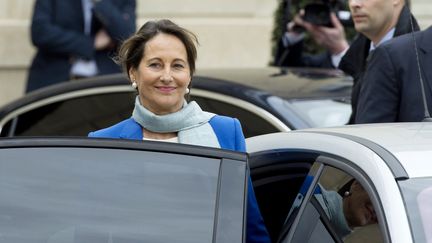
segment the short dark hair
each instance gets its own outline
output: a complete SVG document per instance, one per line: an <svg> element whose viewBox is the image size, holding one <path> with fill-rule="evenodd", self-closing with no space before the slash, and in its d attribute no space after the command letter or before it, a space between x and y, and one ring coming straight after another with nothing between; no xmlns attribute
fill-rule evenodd
<svg viewBox="0 0 432 243"><path fill-rule="evenodd" d="M116 62L122 66L128 77L130 68L138 68L139 65L143 57L146 43L157 35L161 33L169 34L177 37L184 45L186 49L188 62L191 76L195 71L195 64L197 57L197 53L196 44L198 44L198 40L195 34L188 30L179 26L168 19L163 19L159 20L146 22L138 31L122 43L120 47Z"/></svg>

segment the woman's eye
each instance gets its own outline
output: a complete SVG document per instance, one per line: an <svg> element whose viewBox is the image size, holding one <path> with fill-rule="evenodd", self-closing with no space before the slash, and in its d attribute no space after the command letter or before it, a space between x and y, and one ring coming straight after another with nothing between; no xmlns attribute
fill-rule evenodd
<svg viewBox="0 0 432 243"><path fill-rule="evenodd" d="M161 64L159 63L151 63L150 62L149 67L156 68L162 67L161 66Z"/></svg>
<svg viewBox="0 0 432 243"><path fill-rule="evenodd" d="M184 68L184 65L182 64L174 64L174 67L178 69L180 69Z"/></svg>

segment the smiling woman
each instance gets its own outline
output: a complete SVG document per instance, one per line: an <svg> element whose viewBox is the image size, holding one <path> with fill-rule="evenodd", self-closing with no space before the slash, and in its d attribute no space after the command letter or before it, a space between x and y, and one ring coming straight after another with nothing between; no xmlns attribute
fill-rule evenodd
<svg viewBox="0 0 432 243"><path fill-rule="evenodd" d="M139 64L138 68L133 67L129 70L129 77L136 83L140 94L146 94L140 96L141 104L154 113L159 115L168 114L180 110L183 105L183 97L191 80L191 75L188 63L186 50L182 42L174 36L162 33L156 36L147 43L144 52L146 53Z"/></svg>
<svg viewBox="0 0 432 243"><path fill-rule="evenodd" d="M245 141L241 126L237 119L202 111L198 104L193 101L188 103L185 97L189 92L192 76L195 70L195 63L197 56L196 47L197 39L193 33L177 25L169 20L148 21L132 36L123 43L119 52L118 62L122 65L133 86L138 91L132 117L110 127L89 134L90 137L99 137L144 140L148 139L213 147L245 152ZM269 242L269 237L261 216L250 179L249 180L247 206L247 221L246 238L248 243L257 242Z"/></svg>

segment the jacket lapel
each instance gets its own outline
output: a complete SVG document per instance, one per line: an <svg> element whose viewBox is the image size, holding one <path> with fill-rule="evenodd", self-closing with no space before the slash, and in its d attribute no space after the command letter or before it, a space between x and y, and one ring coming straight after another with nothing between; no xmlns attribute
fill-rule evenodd
<svg viewBox="0 0 432 243"><path fill-rule="evenodd" d="M121 132L119 137L123 139L141 140L143 139L142 130L141 126L131 118L126 122L126 123Z"/></svg>

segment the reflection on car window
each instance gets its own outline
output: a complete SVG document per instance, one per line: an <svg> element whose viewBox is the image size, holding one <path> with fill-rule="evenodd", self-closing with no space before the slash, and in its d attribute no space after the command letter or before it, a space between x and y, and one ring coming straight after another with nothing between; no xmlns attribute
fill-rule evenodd
<svg viewBox="0 0 432 243"><path fill-rule="evenodd" d="M320 178L318 186L322 189L320 194L314 194L321 206L324 210L333 228L338 236L345 242L362 242L362 239L368 242L382 242L382 238L378 226L376 213L370 197L368 193L359 182L348 174L340 170L327 166Z"/></svg>
<svg viewBox="0 0 432 243"><path fill-rule="evenodd" d="M415 242L432 242L432 188L431 186L432 182L432 178L414 178L409 180L399 182L400 187L403 194L403 198L407 207L408 215L410 220L411 228Z"/></svg>
<svg viewBox="0 0 432 243"><path fill-rule="evenodd" d="M132 113L136 93L132 92L124 92L122 93L110 93L90 95L82 97L60 101L39 107L24 113L7 122L3 127L0 136L4 137L9 136L86 136L91 131L98 130L112 125L130 117ZM264 119L255 114L240 107L208 98L198 97L192 97L190 98L197 101L203 110L219 114L238 118L241 123L245 137L260 135L280 131Z"/></svg>
<svg viewBox="0 0 432 243"><path fill-rule="evenodd" d="M337 101L329 99L325 100L295 100L290 102L300 114L313 124L314 127L324 127L339 126L347 124L351 113L351 108L350 104Z"/></svg>
<svg viewBox="0 0 432 243"><path fill-rule="evenodd" d="M0 161L1 194L0 205L1 242L46 242L50 243L73 242L176 242L192 243L212 242L214 224L220 160L175 154L124 150L57 148L35 148L33 149L3 149L2 154L6 159Z"/></svg>
<svg viewBox="0 0 432 243"><path fill-rule="evenodd" d="M7 136L11 128L14 128L11 135L16 136L86 136L89 132L107 127L131 116L135 96L135 92L125 92L123 93L116 93L98 94L81 97L53 103L29 111L20 115L16 119L16 127L11 126L12 121L8 122L2 132L2 136Z"/></svg>
<svg viewBox="0 0 432 243"><path fill-rule="evenodd" d="M299 242L382 242L382 237L377 222L377 217L369 195L360 183L348 174L338 169L318 163L315 163L311 171L305 180L286 220L285 232L288 224L292 232L290 237L286 231L282 242L288 242L292 241ZM318 168L322 168L322 172L317 173ZM299 211L302 205L305 207L303 211ZM297 216L299 218L297 224L294 223Z"/></svg>

